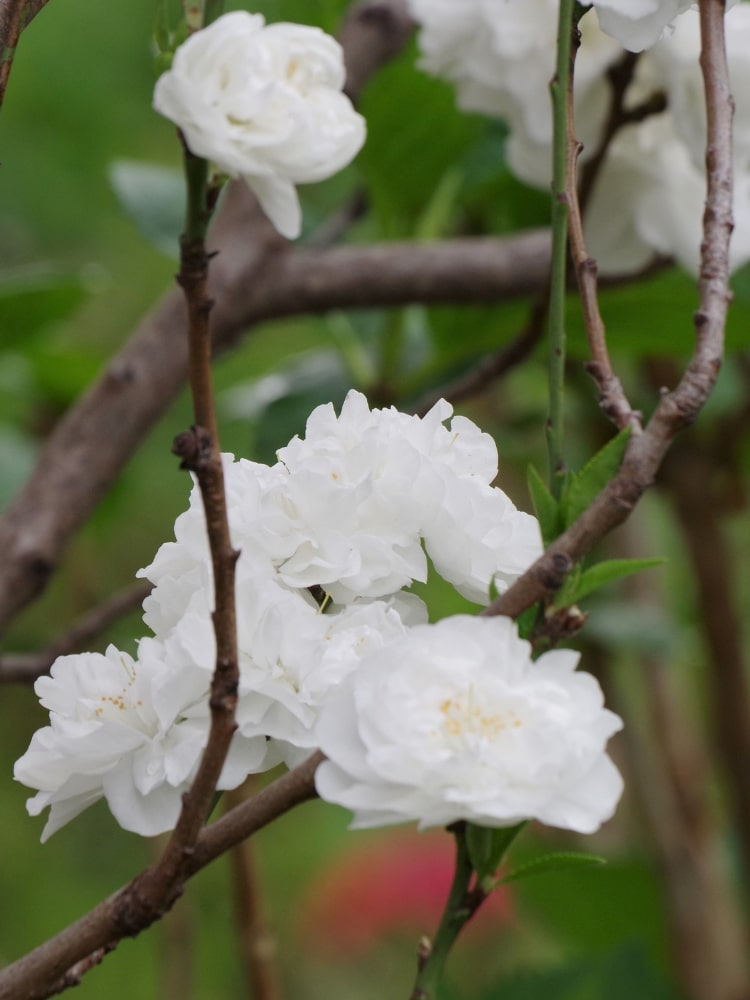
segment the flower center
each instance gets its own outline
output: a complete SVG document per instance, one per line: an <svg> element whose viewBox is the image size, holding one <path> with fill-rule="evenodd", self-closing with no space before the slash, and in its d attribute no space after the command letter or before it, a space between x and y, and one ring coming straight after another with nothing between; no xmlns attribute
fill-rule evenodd
<svg viewBox="0 0 750 1000"><path fill-rule="evenodd" d="M114 709L121 712L131 710L143 704L139 698L134 704L129 695L129 691L136 679L136 671L121 660L126 679L125 683L120 691L114 694L102 694L99 699L100 704L94 709L94 716L101 717L107 709Z"/></svg>
<svg viewBox="0 0 750 1000"><path fill-rule="evenodd" d="M492 741L508 730L521 727L523 722L513 707L493 712L486 710L476 703L473 686L464 694L446 699L440 704L440 710L443 717L443 732L451 738L462 739L474 737Z"/></svg>

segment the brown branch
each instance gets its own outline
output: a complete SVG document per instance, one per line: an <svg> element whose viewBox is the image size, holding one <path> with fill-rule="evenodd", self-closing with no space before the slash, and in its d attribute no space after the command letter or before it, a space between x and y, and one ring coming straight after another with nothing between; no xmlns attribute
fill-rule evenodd
<svg viewBox="0 0 750 1000"><path fill-rule="evenodd" d="M231 887L239 952L247 995L255 1000L279 1000L282 994L275 959L277 945L264 916L259 875L253 844L246 840L234 847L229 853L231 869ZM230 808L244 801L241 790L227 793L226 798Z"/></svg>
<svg viewBox="0 0 750 1000"><path fill-rule="evenodd" d="M668 659L650 652L637 655L638 663L628 663L626 671L613 669L611 654L598 644L594 649L605 688L606 699L627 721L619 740L633 774L626 776L626 786L640 805L648 837L644 845L654 851L664 886L668 929L676 975L686 996L694 1000L733 1000L750 995L750 967L739 897L733 884L727 841L719 822L711 780L712 760L699 724L692 718L682 672ZM640 559L652 548L645 523L634 517L618 535L615 547L608 545L608 555ZM627 598L644 608L665 606L661 574L639 574L625 582ZM671 452L667 464L677 464L676 452Z"/></svg>
<svg viewBox="0 0 750 1000"><path fill-rule="evenodd" d="M750 688L743 645L743 631L735 599L733 561L721 522L721 500L714 492L726 471L715 454L692 437L671 454L662 471L660 481L667 489L679 522L695 572L699 598L700 623L711 664L708 681L712 704L713 728L717 745L729 784L747 884L750 887L750 773L746 764L750 758Z"/></svg>
<svg viewBox="0 0 750 1000"><path fill-rule="evenodd" d="M743 920L734 889L727 857L726 842L711 803L710 760L685 707L684 684L673 666L654 656L641 656L638 664L628 664L627 684L608 684L610 656L603 650L592 651L602 663L607 703L626 718L626 727L617 739L624 753L625 781L640 808L644 825L645 847L653 852L665 896L668 936L676 978L689 1000L737 1000L748 995L750 984Z"/></svg>
<svg viewBox="0 0 750 1000"><path fill-rule="evenodd" d="M724 40L724 0L701 0L700 11L702 44L701 65L703 71L707 112L707 196L704 216L699 283L699 308L695 315L696 344L691 360L676 389L665 393L644 432L635 427L619 471L579 519L554 542L537 562L485 610L484 615L502 614L514 617L540 600L557 592L574 565L609 531L624 521L652 482L675 435L697 418L717 379L723 355L725 323L731 294L729 288L729 241L732 229L732 127L733 101L730 94Z"/></svg>
<svg viewBox="0 0 750 1000"><path fill-rule="evenodd" d="M591 355L586 367L598 386L600 407L619 429L628 428L641 429L640 415L632 410L619 379L615 374L609 356L604 323L599 309L598 296L598 265L588 254L583 230L582 203L603 161L604 154L620 123L620 116L627 88L634 72L637 57L628 53L620 64L609 73L612 90L610 114L601 147L590 171L583 180L587 186L580 193L577 181L577 163L582 147L575 137L572 89L577 46L572 48L572 65L569 81L571 92L568 104L566 193L568 201L568 234L570 251L577 279L585 329Z"/></svg>
<svg viewBox="0 0 750 1000"><path fill-rule="evenodd" d="M209 293L216 303L212 317L215 350L226 350L255 323L275 317L342 307L396 306L413 302L458 303L499 301L540 288L546 278L549 256L549 232L541 230L501 239L453 240L438 244L398 244L364 247L289 250L264 221L254 199L243 185L236 185L229 193L209 244L221 251L212 264ZM57 567L67 543L111 487L124 466L182 388L187 377L187 355L184 339L184 306L179 295L169 293L145 320L95 383L62 418L45 445L31 478L0 518L0 630L44 589Z"/></svg>
<svg viewBox="0 0 750 1000"><path fill-rule="evenodd" d="M345 91L352 100L357 101L370 78L386 63L392 60L402 51L416 27L408 12L406 0L364 0L351 8L339 33L339 40L346 52L347 78Z"/></svg>
<svg viewBox="0 0 750 1000"><path fill-rule="evenodd" d="M634 107L626 107L627 92L633 80L638 61L643 53L624 52L620 60L608 68L607 76L610 87L610 105L598 148L582 167L580 174L580 181L578 190L582 213L584 214L597 179L606 159L608 148L619 131L627 125L636 124L643 121L650 116L664 111L667 106L666 95L660 91L654 92Z"/></svg>
<svg viewBox="0 0 750 1000"><path fill-rule="evenodd" d="M205 234L219 190L207 186L208 163L184 147L184 159L187 189L185 230L180 240L180 270L176 278L184 294L187 316L189 378L195 425L177 437L172 451L183 459L181 467L195 474L201 496L212 569L212 620L216 653L209 698L210 722L208 737L195 778L182 800L181 812L163 855L148 873L154 895L166 899L180 886L200 832L210 812L217 786L236 728L235 716L239 685L239 664L235 589L235 569L239 553L231 544L221 450L216 416L211 363L212 350L210 320L213 303L208 293L209 256L205 246Z"/></svg>
<svg viewBox="0 0 750 1000"><path fill-rule="evenodd" d="M0 0L0 108L3 103L16 50L22 32L45 5L49 0Z"/></svg>
<svg viewBox="0 0 750 1000"><path fill-rule="evenodd" d="M59 986L74 968L87 972L86 964L102 950L111 951L123 937L135 936L168 911L182 892L185 882L217 857L296 806L315 797L314 773L323 756L317 753L292 771L286 773L251 799L201 831L192 854L187 856L180 877L170 884L155 875L155 868L149 868L77 921L20 959L0 970L0 1000L41 1000L59 991Z"/></svg>
<svg viewBox="0 0 750 1000"><path fill-rule="evenodd" d="M0 683L16 683L31 684L42 674L46 673L59 656L83 650L112 624L141 605L152 589L152 585L148 583L135 585L117 593L99 605L89 610L65 633L52 639L44 648L34 653L10 653L0 658Z"/></svg>

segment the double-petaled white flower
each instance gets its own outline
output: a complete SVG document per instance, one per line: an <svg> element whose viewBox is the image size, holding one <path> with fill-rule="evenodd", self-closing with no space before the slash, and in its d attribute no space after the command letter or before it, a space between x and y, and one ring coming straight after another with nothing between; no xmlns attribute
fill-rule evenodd
<svg viewBox="0 0 750 1000"><path fill-rule="evenodd" d="M614 38L624 47L633 52L640 52L653 46L662 36L667 28L673 26L677 17L694 5L694 0L581 0L585 6L594 5L601 29Z"/></svg>
<svg viewBox="0 0 750 1000"><path fill-rule="evenodd" d="M705 187L705 120L703 86L698 60L700 48L698 17L689 0L586 0L594 9L580 20L581 45L576 58L574 103L576 136L583 142L581 164L600 150L612 94L605 72L623 56L621 46L642 53L623 101L629 111L658 95L665 95L668 109L658 114L647 114L621 129L610 140L584 220L589 250L605 274L628 274L647 266L658 256L672 257L693 273L698 271ZM445 0L408 0L419 25L423 68L454 83L459 107L503 118L508 125L507 162L512 172L524 182L548 190L551 177L552 120L548 86L554 71L559 0L468 0L459 8ZM735 222L730 261L733 270L750 260L750 103L746 100L750 35L750 4L729 2L726 23L730 76L737 99L735 165Z"/></svg>
<svg viewBox="0 0 750 1000"><path fill-rule="evenodd" d="M295 185L323 180L346 166L360 150L365 138L365 124L342 91L345 77L341 48L335 40L317 28L289 23L266 25L261 15L238 11L226 14L207 27L194 33L177 49L171 68L158 79L154 93L154 108L180 128L190 152L213 162L219 170L233 177L242 177L256 194L266 215L284 237L295 238L301 230L301 212Z"/></svg>
<svg viewBox="0 0 750 1000"><path fill-rule="evenodd" d="M351 391L337 416L331 403L318 407L309 417L304 438L296 438L278 452L279 462L272 468L224 456L231 540L243 552L240 565L271 565L284 587L303 590L318 584L340 605L362 598L387 599L415 581L427 579L427 553L439 573L469 599L486 604L492 580L502 591L543 552L537 519L518 510L503 491L492 485L498 471L498 451L492 438L463 416L452 417L452 407L442 399L423 419L391 408L371 410L363 394ZM176 541L162 546L151 565L141 572L157 586L146 604L146 623L159 634L176 622L197 589L206 589L211 577L199 492L194 488L189 508L175 523Z"/></svg>
<svg viewBox="0 0 750 1000"><path fill-rule="evenodd" d="M311 573L326 573L319 581L338 601L348 602L358 596L386 597L415 580L426 580L427 564L422 544L438 572L470 600L486 604L492 580L503 590L543 552L537 519L519 511L503 491L492 485L499 467L495 441L465 417L452 418L452 407L442 399L425 417L410 416L394 409L370 409L363 394L351 391L337 417L331 404L317 408L308 420L304 439L296 439L278 453L281 462L287 469L304 542L295 554L279 568L285 581L305 586ZM349 561L337 570L334 557L321 554L345 549Z"/></svg>
<svg viewBox="0 0 750 1000"><path fill-rule="evenodd" d="M317 729L318 743L328 759L316 770L316 785L321 798L352 810L355 828L416 821L424 828L464 819L481 825L503 827L534 818L548 825L589 833L612 815L622 790L622 778L605 751L608 738L621 727L621 719L603 707L602 691L594 677L574 670L579 656L571 651L551 651L532 662L530 645L519 638L514 623L505 618L488 619L459 616L431 625L417 626L382 649L370 653L325 702Z"/></svg>
<svg viewBox="0 0 750 1000"><path fill-rule="evenodd" d="M633 88L638 98L661 89L667 98L667 110L619 131L610 146L590 202L586 222L589 249L605 273L626 274L646 266L656 254L674 258L688 271L698 274L706 186L705 169L706 122L702 75L699 64L701 44L697 11L686 11L672 30L641 59ZM726 47L732 88L736 98L734 153L734 228L730 249L730 266L733 271L750 260L750 64L750 4L740 3L726 14ZM613 204L621 207L613 213Z"/></svg>
<svg viewBox="0 0 750 1000"><path fill-rule="evenodd" d="M14 778L39 791L28 803L29 813L36 815L49 806L51 811L42 835L42 841L101 798L105 798L113 815L122 827L148 837L173 828L180 812L181 799L196 771L206 739L206 725L186 718L192 702L206 703L209 684L191 682L190 676L182 676L179 683L171 683L180 669L180 661L171 661L164 647L155 640L147 640L137 660L111 646L105 654L87 653L61 657L53 665L50 676L38 679L34 687L42 705L50 711L50 724L36 732L26 753L15 763ZM269 748L262 736L234 747L219 785L224 788L237 786L249 772L264 769Z"/></svg>

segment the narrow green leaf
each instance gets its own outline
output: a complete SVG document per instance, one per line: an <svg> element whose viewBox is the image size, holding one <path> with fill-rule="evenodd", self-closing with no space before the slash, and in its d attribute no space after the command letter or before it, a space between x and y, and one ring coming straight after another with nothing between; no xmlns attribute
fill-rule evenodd
<svg viewBox="0 0 750 1000"><path fill-rule="evenodd" d="M469 858L480 882L495 874L501 863L504 855L514 840L527 823L525 821L512 827L491 828L468 823L466 829L466 842Z"/></svg>
<svg viewBox="0 0 750 1000"><path fill-rule="evenodd" d="M547 545L559 535L563 527L560 510L560 506L552 495L543 479L534 467L529 465L527 476L528 487L537 517L539 521L544 544Z"/></svg>
<svg viewBox="0 0 750 1000"><path fill-rule="evenodd" d="M157 52L161 55L171 50L171 41L169 27L169 21L168 0L157 0L154 22L154 41Z"/></svg>
<svg viewBox="0 0 750 1000"><path fill-rule="evenodd" d="M579 585L583 571L580 564L576 564L566 578L562 586L555 596L554 603L554 607L559 609L571 606L576 602Z"/></svg>
<svg viewBox="0 0 750 1000"><path fill-rule="evenodd" d="M561 504L564 529L575 522L618 471L630 436L630 429L626 428L609 441L578 473L572 474L563 490L563 496Z"/></svg>
<svg viewBox="0 0 750 1000"><path fill-rule="evenodd" d="M534 605L524 611L516 618L516 622L519 636L523 639L529 639L535 627L539 613L538 605Z"/></svg>
<svg viewBox="0 0 750 1000"><path fill-rule="evenodd" d="M576 584L573 595L567 603L576 603L596 590L604 586L638 572L661 565L666 561L662 558L645 558L641 559L618 559L603 561L583 571Z"/></svg>
<svg viewBox="0 0 750 1000"><path fill-rule="evenodd" d="M168 256L176 256L178 252L179 236L183 229L185 209L185 182L181 171L155 164L124 160L119 160L110 165L109 180L123 210L145 238L155 247Z"/></svg>
<svg viewBox="0 0 750 1000"><path fill-rule="evenodd" d="M438 239L448 229L451 217L456 209L458 195L462 182L461 172L455 168L449 168L442 177L433 192L426 207L417 221L414 234L414 239L427 241Z"/></svg>
<svg viewBox="0 0 750 1000"><path fill-rule="evenodd" d="M547 872L604 865L606 861L600 856L576 852L556 852L540 856L515 869L497 881L496 886L505 884Z"/></svg>
<svg viewBox="0 0 750 1000"><path fill-rule="evenodd" d="M474 824L469 822L466 827L466 845L470 861L473 868L477 873L485 871L492 849L492 829Z"/></svg>

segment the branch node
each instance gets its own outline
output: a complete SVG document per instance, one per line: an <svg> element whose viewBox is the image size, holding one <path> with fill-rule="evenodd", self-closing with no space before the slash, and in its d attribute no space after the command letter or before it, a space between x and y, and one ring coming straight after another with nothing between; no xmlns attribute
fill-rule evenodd
<svg viewBox="0 0 750 1000"><path fill-rule="evenodd" d="M196 472L206 467L211 462L212 437L209 431L205 428L195 425L190 430L180 433L174 440L171 452L181 459L180 468L186 470Z"/></svg>

